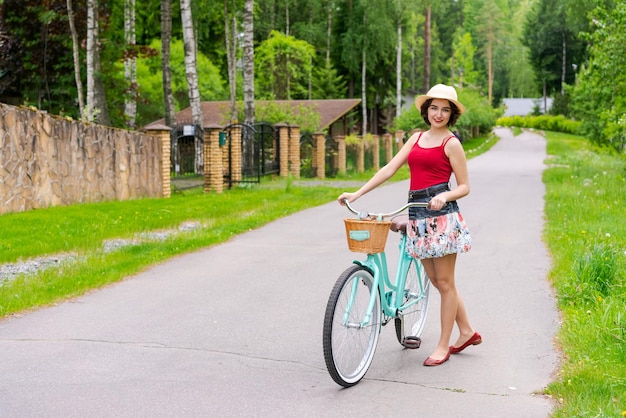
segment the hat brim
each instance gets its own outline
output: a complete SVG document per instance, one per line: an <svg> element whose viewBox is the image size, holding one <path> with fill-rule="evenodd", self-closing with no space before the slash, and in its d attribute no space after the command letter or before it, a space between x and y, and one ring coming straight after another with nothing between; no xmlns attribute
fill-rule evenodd
<svg viewBox="0 0 626 418"><path fill-rule="evenodd" d="M419 112L420 110L421 112L421 107L427 100L432 99L438 99L447 100L450 102L455 104L459 110L461 114L465 112L465 108L461 103L456 100L446 97L441 97L425 95L421 95L416 97L415 101L415 105Z"/></svg>

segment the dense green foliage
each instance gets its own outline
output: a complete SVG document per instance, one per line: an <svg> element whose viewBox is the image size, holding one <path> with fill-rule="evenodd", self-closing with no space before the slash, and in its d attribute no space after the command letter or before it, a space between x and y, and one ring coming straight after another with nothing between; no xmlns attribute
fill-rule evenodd
<svg viewBox="0 0 626 418"><path fill-rule="evenodd" d="M624 49L626 42L626 3L620 1L616 8L610 12L603 8L596 9L592 17L596 29L586 38L590 43L590 60L583 66L576 84L569 90L572 97L572 114L582 121L582 132L599 145L608 145L618 150L623 150L626 145L626 90L626 74L623 70L626 66L626 55Z"/></svg>
<svg viewBox="0 0 626 418"><path fill-rule="evenodd" d="M468 90L492 99L490 105L499 109L502 98L546 95L554 99L552 112L581 122L581 132L594 142L621 150L626 142L624 58L626 5L613 0L464 0L445 2L398 0L273 0L254 3L255 76L255 98L309 98L316 99L360 97L365 87L370 126L367 131L378 134L393 125L397 94L397 42L401 33L401 97L406 101L437 83L455 84L459 91ZM66 0L4 0L0 5L0 101L34 106L52 113L79 117ZM160 75L160 0L141 0L136 9L136 45L124 44L124 0L100 1L99 11L101 79L105 89L111 125L124 127L124 98L132 89L124 78L122 62L125 56L138 56L138 126L163 116L163 97ZM197 36L201 100L228 100L228 93L224 8L227 4L229 22L236 24L235 33L242 34L243 0L230 0L225 3L192 1L193 15ZM173 0L171 69L173 73L176 111L188 105L181 48L182 36L179 1ZM489 110L479 109L488 103L469 97L468 112L457 127L468 134L488 128ZM83 83L85 73L86 0L73 0ZM236 100L243 100L241 65L237 68ZM237 43L235 59L240 65L242 57L241 42ZM430 31L426 26L426 10L430 10ZM427 54L426 33L431 44ZM402 119L395 126L407 125Z"/></svg>
<svg viewBox="0 0 626 418"><path fill-rule="evenodd" d="M496 123L501 126L525 128L539 130L559 132L573 134L581 134L581 122L565 118L564 116L560 115L557 116L545 115L539 116L525 116L499 117Z"/></svg>

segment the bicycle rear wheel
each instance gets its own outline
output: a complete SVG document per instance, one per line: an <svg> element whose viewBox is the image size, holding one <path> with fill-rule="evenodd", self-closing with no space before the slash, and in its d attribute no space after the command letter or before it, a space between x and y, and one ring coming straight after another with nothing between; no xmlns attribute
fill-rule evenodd
<svg viewBox="0 0 626 418"><path fill-rule="evenodd" d="M334 381L341 386L348 387L355 385L361 380L367 371L373 359L380 332L382 315L381 308L380 293L377 287L373 287L373 274L366 268L359 265L354 265L344 271L338 279L330 295L326 309L323 328L323 346L325 362L329 373ZM367 325L362 324L365 317L372 292L376 293L371 319Z"/></svg>
<svg viewBox="0 0 626 418"><path fill-rule="evenodd" d="M398 292L398 296L402 295L402 304L405 305L412 301L418 299L419 301L407 309L401 312L395 320L396 335L400 344L407 348L419 348L421 343L420 336L424 328L426 319L429 296L430 282L425 272L421 263L415 259L411 259L407 272L405 283L404 290Z"/></svg>

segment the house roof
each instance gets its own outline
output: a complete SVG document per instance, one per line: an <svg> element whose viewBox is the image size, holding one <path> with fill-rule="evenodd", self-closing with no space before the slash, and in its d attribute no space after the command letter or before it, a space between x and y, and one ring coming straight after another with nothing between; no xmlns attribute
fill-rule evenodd
<svg viewBox="0 0 626 418"><path fill-rule="evenodd" d="M298 112L302 105L314 111L318 112L320 116L320 124L319 129L325 129L360 104L361 99L333 99L331 100L287 100L265 101L255 101L255 105L263 105L268 103L272 103L279 106L284 105L290 105L294 112ZM228 125L230 102L226 101L220 101L210 102L206 101L201 103L204 126L213 125ZM189 124L193 120L190 106L182 110L176 114L176 124ZM165 125L165 119L160 119L145 126L144 129L149 129L157 125Z"/></svg>

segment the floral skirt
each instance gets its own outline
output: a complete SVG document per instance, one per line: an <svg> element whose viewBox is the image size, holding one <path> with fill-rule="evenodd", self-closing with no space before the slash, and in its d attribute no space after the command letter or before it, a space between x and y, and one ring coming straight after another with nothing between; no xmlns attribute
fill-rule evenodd
<svg viewBox="0 0 626 418"><path fill-rule="evenodd" d="M459 209L457 201L448 202L441 210L435 211L424 208L411 208L407 228L407 251L409 255L417 259L436 258L451 254L468 252L471 248L471 237L470 232ZM409 201L429 201L431 196L417 198L410 198Z"/></svg>

